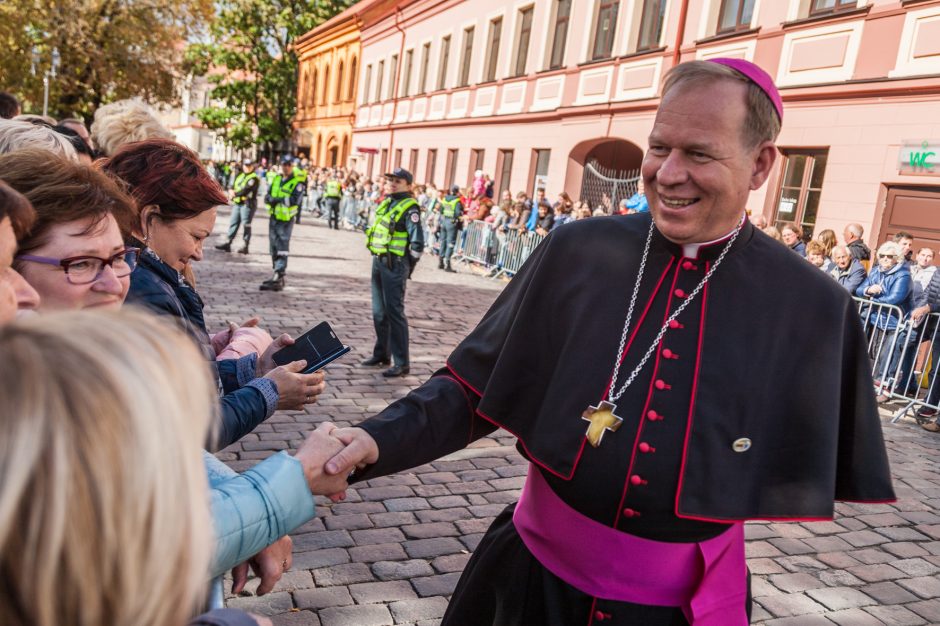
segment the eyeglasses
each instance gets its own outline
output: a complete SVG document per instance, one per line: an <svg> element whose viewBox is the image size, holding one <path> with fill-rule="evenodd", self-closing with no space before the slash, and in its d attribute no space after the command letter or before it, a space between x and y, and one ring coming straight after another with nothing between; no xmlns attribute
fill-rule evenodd
<svg viewBox="0 0 940 626"><path fill-rule="evenodd" d="M877 254L878 258L890 258L892 259L897 258L897 255L891 254Z"/></svg>
<svg viewBox="0 0 940 626"><path fill-rule="evenodd" d="M130 275L136 266L140 251L139 248L127 247L107 259L93 256L78 256L61 259L30 255L18 255L15 259L31 262L57 266L61 267L65 273L67 281L74 285L83 285L92 283L98 280L103 273L106 266L110 266L116 277L121 278Z"/></svg>

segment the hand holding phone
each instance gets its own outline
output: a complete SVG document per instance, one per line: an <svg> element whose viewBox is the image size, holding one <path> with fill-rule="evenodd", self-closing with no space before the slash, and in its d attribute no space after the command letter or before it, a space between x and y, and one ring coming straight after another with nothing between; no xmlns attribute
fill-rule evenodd
<svg viewBox="0 0 940 626"><path fill-rule="evenodd" d="M322 322L296 339L292 345L284 347L273 355L273 360L276 365L284 365L293 361L304 360L308 363L302 373L311 373L323 368L324 366L349 352L351 348L343 344L327 322Z"/></svg>

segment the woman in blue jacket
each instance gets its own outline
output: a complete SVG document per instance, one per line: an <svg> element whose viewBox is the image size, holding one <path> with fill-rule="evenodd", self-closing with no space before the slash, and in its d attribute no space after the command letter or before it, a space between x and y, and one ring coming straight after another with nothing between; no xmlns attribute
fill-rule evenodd
<svg viewBox="0 0 940 626"><path fill-rule="evenodd" d="M896 368L900 351L903 347L896 339L898 328L911 309L913 284L909 268L902 258L900 248L895 242L885 242L877 251L877 263L868 276L856 290L855 295L881 305L891 305L900 309L900 313L888 307L874 306L864 306L861 311L862 318L876 335L876 341L871 345L881 346L874 355L877 359L876 371L881 381L886 382L892 377Z"/></svg>

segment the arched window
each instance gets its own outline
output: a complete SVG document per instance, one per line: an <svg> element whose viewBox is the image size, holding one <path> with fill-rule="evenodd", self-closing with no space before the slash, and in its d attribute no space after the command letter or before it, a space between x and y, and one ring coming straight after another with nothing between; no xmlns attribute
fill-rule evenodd
<svg viewBox="0 0 940 626"><path fill-rule="evenodd" d="M324 106L327 102L327 95L329 91L330 85L330 75L329 66L327 65L324 69L323 88L321 92L321 97L320 104Z"/></svg>
<svg viewBox="0 0 940 626"><path fill-rule="evenodd" d="M307 97L308 106L314 106L316 103L316 91L317 87L318 73L316 68L314 68L312 74L312 79L309 83L309 87Z"/></svg>
<svg viewBox="0 0 940 626"><path fill-rule="evenodd" d="M356 79L357 81L357 58L353 56L351 63L351 69L349 75L348 85L346 97L346 100L351 100L354 98Z"/></svg>
<svg viewBox="0 0 940 626"><path fill-rule="evenodd" d="M341 102L342 98L343 76L343 72L344 66L341 60L338 67L338 72L336 81L334 102L337 103Z"/></svg>

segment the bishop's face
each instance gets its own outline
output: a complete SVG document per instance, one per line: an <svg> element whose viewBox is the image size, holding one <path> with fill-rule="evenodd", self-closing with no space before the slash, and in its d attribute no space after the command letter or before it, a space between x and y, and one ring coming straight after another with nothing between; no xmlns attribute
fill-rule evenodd
<svg viewBox="0 0 940 626"><path fill-rule="evenodd" d="M770 140L753 147L745 145L742 134L746 112L746 84L731 80L683 83L672 89L660 104L649 140L649 149L644 159L641 170L651 213L660 232L669 239L679 244L712 241L732 231L743 214L749 192L760 187L768 176L776 155L776 148Z"/></svg>

